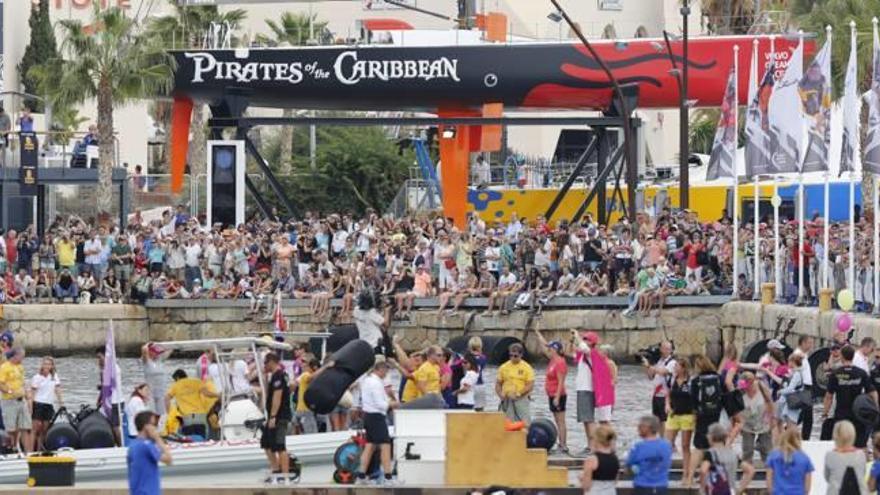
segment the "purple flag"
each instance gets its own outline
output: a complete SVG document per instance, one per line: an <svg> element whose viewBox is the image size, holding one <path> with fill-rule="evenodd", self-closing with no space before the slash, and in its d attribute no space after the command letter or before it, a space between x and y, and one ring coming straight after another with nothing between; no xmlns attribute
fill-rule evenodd
<svg viewBox="0 0 880 495"><path fill-rule="evenodd" d="M119 387L119 377L117 373L117 361L115 353L115 344L112 319L110 320L106 340L104 366L102 371L101 390L101 409L104 416L109 418L112 414L112 397Z"/></svg>

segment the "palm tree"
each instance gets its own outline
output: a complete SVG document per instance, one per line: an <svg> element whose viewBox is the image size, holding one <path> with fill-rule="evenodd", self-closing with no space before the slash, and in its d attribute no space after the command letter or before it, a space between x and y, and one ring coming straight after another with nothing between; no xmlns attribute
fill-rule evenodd
<svg viewBox="0 0 880 495"><path fill-rule="evenodd" d="M147 29L151 37L158 39L167 47L183 49L192 48L210 48L206 42L207 33L216 25L225 25L234 33L239 29L247 14L245 10L237 9L220 11L216 5L200 6L183 6L174 0L168 0L174 9L173 14L152 18ZM205 121L206 105L202 102L195 102L191 123L192 139L189 148L188 162L190 166L190 173L194 177L205 172L206 164L206 125ZM170 119L170 111L158 112ZM164 121L167 137L170 121ZM166 141L166 148L170 145Z"/></svg>
<svg viewBox="0 0 880 495"><path fill-rule="evenodd" d="M708 22L707 30L713 34L746 34L752 26L756 12L756 0L701 0L701 9L704 17Z"/></svg>
<svg viewBox="0 0 880 495"><path fill-rule="evenodd" d="M303 45L314 37L315 33L321 33L327 28L327 21L318 21L317 16L300 13L284 12L278 22L268 18L266 22L273 34L272 38L261 35L257 37L257 42L271 46L287 45L294 46ZM280 175L290 175L293 171L293 126L286 125L281 128L281 148L279 169ZM293 109L285 108L282 115L286 118L294 117Z"/></svg>
<svg viewBox="0 0 880 495"><path fill-rule="evenodd" d="M131 101L155 95L166 90L171 85L173 61L163 49L138 30L137 23L118 7L102 8L95 2L89 27L79 20L63 20L58 23L63 40L59 58L34 67L31 71L54 104L80 104L89 98L97 101L97 121L99 149L99 177L97 193L97 207L100 213L109 213L112 202L112 171L114 164L114 108Z"/></svg>

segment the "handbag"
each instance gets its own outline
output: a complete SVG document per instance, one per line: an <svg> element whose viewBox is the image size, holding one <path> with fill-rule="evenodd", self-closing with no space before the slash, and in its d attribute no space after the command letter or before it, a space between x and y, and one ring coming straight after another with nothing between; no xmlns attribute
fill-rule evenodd
<svg viewBox="0 0 880 495"><path fill-rule="evenodd" d="M731 418L745 409L745 405L742 391L738 390L734 390L725 392L722 397L722 405L728 416Z"/></svg>
<svg viewBox="0 0 880 495"><path fill-rule="evenodd" d="M812 392L807 389L801 389L786 396L785 399L787 408L795 410L813 406L812 405Z"/></svg>
<svg viewBox="0 0 880 495"><path fill-rule="evenodd" d="M449 259L444 260L444 265L447 270L451 270L455 268L456 268L456 261L453 259L449 258Z"/></svg>

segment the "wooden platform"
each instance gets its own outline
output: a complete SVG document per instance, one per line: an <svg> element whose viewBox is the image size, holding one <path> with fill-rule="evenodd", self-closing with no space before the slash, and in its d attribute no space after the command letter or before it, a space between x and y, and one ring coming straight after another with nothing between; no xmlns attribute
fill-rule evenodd
<svg viewBox="0 0 880 495"><path fill-rule="evenodd" d="M515 487L568 487L568 468L548 466L547 450L526 448L526 431L505 431L505 417L499 413L484 413L479 414L451 414L447 416L446 443L446 484L453 486L486 486L499 485Z"/></svg>

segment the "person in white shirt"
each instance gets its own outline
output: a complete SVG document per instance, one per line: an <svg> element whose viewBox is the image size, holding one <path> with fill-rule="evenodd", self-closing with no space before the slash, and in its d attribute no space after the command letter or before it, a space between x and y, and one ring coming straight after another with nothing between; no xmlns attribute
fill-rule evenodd
<svg viewBox="0 0 880 495"><path fill-rule="evenodd" d="M141 412L149 409L147 405L152 400L149 385L143 383L136 386L128 401L125 406L125 411L127 418L126 433L130 438L137 436L137 429L135 425L135 417Z"/></svg>
<svg viewBox="0 0 880 495"><path fill-rule="evenodd" d="M853 360L853 366L860 368L870 375L870 364L876 345L876 343L874 339L870 337L866 337L862 339L859 347L856 351Z"/></svg>
<svg viewBox="0 0 880 495"><path fill-rule="evenodd" d="M479 375L477 372L478 366L472 354L468 354L463 361L463 365L465 373L460 382L460 388L454 392L457 397L457 408L472 410L475 406L475 391Z"/></svg>
<svg viewBox="0 0 880 495"><path fill-rule="evenodd" d="M368 342L373 349L379 351L376 353L381 355L382 327L385 323L385 319L382 315L373 305L371 298L368 294L362 294L358 301L358 307L354 310L352 315L359 334L359 339Z"/></svg>
<svg viewBox="0 0 880 495"><path fill-rule="evenodd" d="M363 420L367 444L364 447L361 457L360 469L357 475L356 484L367 484L367 470L376 448L380 449L381 464L384 475L384 484L394 484L391 465L391 439L388 431L387 414L389 408L396 407L397 403L393 396L386 387L384 381L388 371L388 365L384 359L378 359L371 373L363 379L361 386L361 402L364 414Z"/></svg>
<svg viewBox="0 0 880 495"><path fill-rule="evenodd" d="M54 359L48 356L43 358L39 372L32 377L30 386L33 393L33 409L32 413L34 438L34 444L37 450L44 449L45 436L50 423L55 415L55 404L62 405L60 383L56 372Z"/></svg>
<svg viewBox="0 0 880 495"><path fill-rule="evenodd" d="M102 243L95 230L92 230L89 235L89 239L84 243L83 250L85 257L84 261L89 268L91 273L100 273L101 267L101 255L103 248Z"/></svg>
<svg viewBox="0 0 880 495"><path fill-rule="evenodd" d="M201 244L197 241L193 239L188 239L184 249L185 271L185 281L187 290L192 290L194 280L202 278L200 268L202 249Z"/></svg>
<svg viewBox="0 0 880 495"><path fill-rule="evenodd" d="M809 356L813 349L815 339L811 336L803 335L799 337L797 347L793 352L793 354L802 356L804 365L800 368L804 386L808 390L812 388L813 384L812 370L808 360ZM813 423L813 407L806 407L801 410L799 421L801 425L802 440L806 441L810 440Z"/></svg>
<svg viewBox="0 0 880 495"><path fill-rule="evenodd" d="M661 343L659 347L660 357L656 363L652 364L648 361L647 357L642 356L642 364L646 369L648 377L652 380L652 415L658 419L660 424L660 432L665 435L665 423L667 419L666 406L666 397L669 392L669 387L672 382L676 368L677 363L673 354L674 350L673 343L666 341Z"/></svg>

